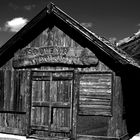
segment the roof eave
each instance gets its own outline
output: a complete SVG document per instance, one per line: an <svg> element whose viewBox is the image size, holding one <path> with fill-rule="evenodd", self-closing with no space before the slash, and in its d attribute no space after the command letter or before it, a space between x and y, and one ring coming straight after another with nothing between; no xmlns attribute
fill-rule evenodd
<svg viewBox="0 0 140 140"><path fill-rule="evenodd" d="M98 36L86 28L81 25L75 20L68 15L56 6L53 3L52 8L53 6L52 10L52 14L53 14L67 24L75 30L81 34L89 41L95 45L101 50L117 62L120 63L124 64L128 64L130 62L119 53L110 46L106 44L102 41L100 40ZM88 48L92 50L94 48Z"/></svg>
<svg viewBox="0 0 140 140"><path fill-rule="evenodd" d="M101 54L106 55L108 60L106 62L110 60L111 57L112 59L112 63L121 64L125 65L126 64L130 64L130 62L119 53L110 46L108 45L98 38L98 36L90 31L86 28L81 25L75 20L73 19L56 6L52 3L51 3L49 4L48 4L46 8L45 8L35 17L26 25L6 43L0 48L0 66L1 66L9 59L13 57L15 51L24 47L29 43L38 35L44 30L49 27L53 27L54 25L60 27L63 31L67 30L65 27L68 27L72 29L76 33L84 38L84 40L86 39L88 43L93 44L86 47L93 51L97 56ZM61 26L60 21L61 22L67 26L63 27ZM58 19L60 22L55 22Z"/></svg>

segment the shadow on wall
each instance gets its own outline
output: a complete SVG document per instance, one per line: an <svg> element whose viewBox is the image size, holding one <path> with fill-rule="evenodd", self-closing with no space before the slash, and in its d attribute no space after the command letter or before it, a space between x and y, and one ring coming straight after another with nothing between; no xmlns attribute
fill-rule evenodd
<svg viewBox="0 0 140 140"><path fill-rule="evenodd" d="M140 100L139 96L140 92L140 76L139 78L140 73L140 69L138 69L134 67L131 68L129 67L128 66L122 75L122 83L123 87L122 88L123 92L124 106L125 112L123 117L126 119L127 129L130 139L131 138L135 135L139 133L140 131L140 114L139 112Z"/></svg>

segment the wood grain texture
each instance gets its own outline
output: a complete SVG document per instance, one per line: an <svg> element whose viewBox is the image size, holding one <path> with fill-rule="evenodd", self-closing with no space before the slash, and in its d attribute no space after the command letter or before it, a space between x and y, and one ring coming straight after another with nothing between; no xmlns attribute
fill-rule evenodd
<svg viewBox="0 0 140 140"><path fill-rule="evenodd" d="M71 106L72 102L71 101L72 96L71 92L73 91L72 88L72 84L73 74L69 72L45 72L41 71L43 72L33 72L32 77L32 93L31 114L31 129L34 130L34 135L35 135L41 132L39 131L45 131L40 133L48 133L48 136L59 136L64 137L68 135L70 133L71 129L71 121L72 117L70 111L72 109ZM46 76L49 78L46 80L42 80L42 75ZM35 78L38 77L37 79Z"/></svg>
<svg viewBox="0 0 140 140"><path fill-rule="evenodd" d="M10 132L11 129L11 133L18 134L25 134L26 128L26 123L25 119L26 111L25 105L26 99L25 88L26 90L26 71L22 71L4 70L6 71L1 70L2 73L3 71L3 86L1 83L1 89L5 89L2 91L4 92L3 97L3 101L0 103L3 103L3 109L0 110L1 111L0 116L0 121L1 127L0 131L3 132L5 131ZM2 77L2 76L0 77L1 79ZM12 130L13 128L13 132Z"/></svg>
<svg viewBox="0 0 140 140"><path fill-rule="evenodd" d="M16 112L23 112L27 111L25 109L25 95L24 93L26 80L25 73L27 72L22 71L4 70L6 71L1 70L2 76L0 77L1 79L1 90L2 90L3 90L3 95L2 95L2 91L1 91L1 95L4 98L1 98L1 104L3 107L4 108L0 110L1 111L9 111L10 113L12 110L14 114L14 110ZM3 99L3 102L2 100Z"/></svg>
<svg viewBox="0 0 140 140"><path fill-rule="evenodd" d="M26 130L25 127L26 129L25 124L26 126L25 119L25 115L23 114L19 115L21 114L15 114L1 113L0 116L0 121L1 119L0 126L0 130L1 132L5 132L10 133L9 129L10 130L13 130L10 132L14 134L18 134L25 135L26 134Z"/></svg>
<svg viewBox="0 0 140 140"><path fill-rule="evenodd" d="M112 115L111 111L111 107L112 89L111 91L112 85L112 77L111 73L105 74L98 74L90 73L88 74L81 74L80 79L80 85L79 108L79 114L88 115L110 115L108 116Z"/></svg>
<svg viewBox="0 0 140 140"><path fill-rule="evenodd" d="M112 107L112 111L113 115L109 121L108 136L111 136L120 137L127 134L127 131L125 119L123 117L123 104L122 85L121 77L116 75L114 75L113 78L114 79L113 88L114 92L113 92L114 94L112 100L113 98Z"/></svg>
<svg viewBox="0 0 140 140"><path fill-rule="evenodd" d="M47 29L40 35L34 40L25 48L20 51L19 55L16 55L13 62L13 66L19 68L17 67L22 67L29 66L38 65L46 63L46 64L51 63L75 65L83 66L84 65L88 66L91 65L96 65L98 64L98 60L95 55L95 54L90 51L89 49L81 47L81 46L65 34L62 31L55 27L55 28L51 29L53 30Z"/></svg>

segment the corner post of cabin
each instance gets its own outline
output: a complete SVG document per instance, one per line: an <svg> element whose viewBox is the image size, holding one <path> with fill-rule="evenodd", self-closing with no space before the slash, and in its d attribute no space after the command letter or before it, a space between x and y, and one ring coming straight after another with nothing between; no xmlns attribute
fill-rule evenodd
<svg viewBox="0 0 140 140"><path fill-rule="evenodd" d="M115 91L115 84L116 86L115 81L116 81L115 78L115 74L116 73L112 72L112 77L111 81L112 79L111 88L112 95L111 98L111 107L112 105L111 110L111 116L110 116L108 129L107 136L110 137L115 137L116 135L115 131L116 133L116 127L115 123L117 123L113 121L117 121L114 119L116 119L115 115L117 115L115 111L114 113L114 108L116 111L116 101L117 103L115 96L116 96Z"/></svg>
<svg viewBox="0 0 140 140"><path fill-rule="evenodd" d="M108 136L109 137L113 137L117 139L128 139L128 137L126 125L125 119L123 117L124 110L123 103L123 96L122 85L122 81L120 73L117 73L113 72L112 75L112 103L111 102L112 106L112 113L111 117L109 121Z"/></svg>

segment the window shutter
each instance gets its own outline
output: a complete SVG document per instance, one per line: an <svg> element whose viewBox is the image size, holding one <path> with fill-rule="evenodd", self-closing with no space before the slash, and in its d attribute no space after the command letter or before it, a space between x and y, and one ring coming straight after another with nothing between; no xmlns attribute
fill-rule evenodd
<svg viewBox="0 0 140 140"><path fill-rule="evenodd" d="M82 73L80 77L80 86L79 103L79 114L84 115L98 115L111 116L111 107L112 89L112 74L110 73Z"/></svg>

